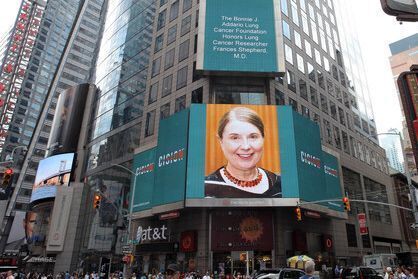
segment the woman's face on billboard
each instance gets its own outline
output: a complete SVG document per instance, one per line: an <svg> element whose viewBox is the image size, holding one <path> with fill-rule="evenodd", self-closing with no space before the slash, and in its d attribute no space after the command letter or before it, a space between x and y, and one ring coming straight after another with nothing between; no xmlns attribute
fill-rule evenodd
<svg viewBox="0 0 418 279"><path fill-rule="evenodd" d="M259 129L251 123L240 121L235 119L228 122L224 129L220 142L222 150L228 162L229 166L237 170L244 171L254 169L262 156L263 150L264 139Z"/></svg>

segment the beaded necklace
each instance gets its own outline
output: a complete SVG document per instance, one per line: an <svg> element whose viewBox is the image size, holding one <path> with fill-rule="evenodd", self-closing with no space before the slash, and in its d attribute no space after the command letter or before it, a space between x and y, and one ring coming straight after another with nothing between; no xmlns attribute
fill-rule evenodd
<svg viewBox="0 0 418 279"><path fill-rule="evenodd" d="M256 179L248 181L242 180L239 179L235 177L227 171L226 167L224 167L223 170L224 175L231 181L235 184L241 187L254 187L258 185L261 181L262 180L262 176L261 172L257 169L258 174Z"/></svg>

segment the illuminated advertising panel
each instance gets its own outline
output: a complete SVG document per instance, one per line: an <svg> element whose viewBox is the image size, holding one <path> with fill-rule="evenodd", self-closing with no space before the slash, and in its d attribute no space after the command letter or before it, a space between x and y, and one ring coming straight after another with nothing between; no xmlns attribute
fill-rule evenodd
<svg viewBox="0 0 418 279"><path fill-rule="evenodd" d="M141 194L139 189L144 189L144 195L149 200L149 189L154 188L153 198L143 208L137 207L139 211L176 202L184 202L186 207L261 206L295 206L297 201L317 201L329 199L338 199L338 201L320 203L325 208L342 212L341 193L338 159L322 150L318 125L294 112L291 107L283 106L239 105L210 105L193 105L182 113L174 115L160 126L157 150L165 150L155 155L154 166L155 176L141 186L138 181L134 199L140 198ZM142 166L152 165L152 156L148 157L146 152L135 155L136 172ZM171 169L160 177L160 170L163 165ZM181 159L177 158L175 152L184 148ZM172 167L170 161L181 164ZM165 153L169 159L162 159Z"/></svg>
<svg viewBox="0 0 418 279"><path fill-rule="evenodd" d="M30 202L38 201L43 199L54 198L56 195L56 191L57 187L68 186L70 182L71 173L75 154L73 153L66 153L49 157L40 161L38 167L33 188Z"/></svg>
<svg viewBox="0 0 418 279"><path fill-rule="evenodd" d="M275 76L284 71L283 48L283 42L281 30L281 25L279 1L269 0L200 0L199 29L199 37L197 59L197 70L202 70L206 72L214 72L257 73L262 73Z"/></svg>
<svg viewBox="0 0 418 279"><path fill-rule="evenodd" d="M27 246L27 244L31 244L37 241L43 241L44 237L40 235L34 235L34 226L36 222L37 216L36 212L29 211L25 212L21 211L16 211L8 239L5 247L5 251L19 251L23 246Z"/></svg>
<svg viewBox="0 0 418 279"><path fill-rule="evenodd" d="M155 212L159 211L158 207L162 206L161 211L165 211L165 205L171 204L170 210L184 207L184 196L186 180L187 148L188 132L189 110L184 110L160 122L158 141L158 146L135 155L134 160L134 172L137 176L135 190L132 212L136 212L151 209Z"/></svg>

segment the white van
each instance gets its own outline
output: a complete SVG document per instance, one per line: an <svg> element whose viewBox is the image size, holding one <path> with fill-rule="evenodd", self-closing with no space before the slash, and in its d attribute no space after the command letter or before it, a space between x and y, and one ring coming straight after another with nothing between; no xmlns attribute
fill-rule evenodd
<svg viewBox="0 0 418 279"><path fill-rule="evenodd" d="M393 268L397 266L397 258L395 254L373 254L371 255L367 255L363 256L363 264L368 267L375 269L378 273L383 274L384 272L383 268L384 269L385 267L389 267Z"/></svg>

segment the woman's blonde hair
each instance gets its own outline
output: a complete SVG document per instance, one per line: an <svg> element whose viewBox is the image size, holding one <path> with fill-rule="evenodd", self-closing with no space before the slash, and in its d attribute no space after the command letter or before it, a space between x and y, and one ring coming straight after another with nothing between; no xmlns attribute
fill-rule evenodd
<svg viewBox="0 0 418 279"><path fill-rule="evenodd" d="M219 122L218 127L217 133L220 139L222 139L222 136L226 125L232 120L236 120L249 123L257 127L263 138L264 136L264 125L261 119L257 113L255 111L248 108L242 107L235 107L223 115Z"/></svg>

